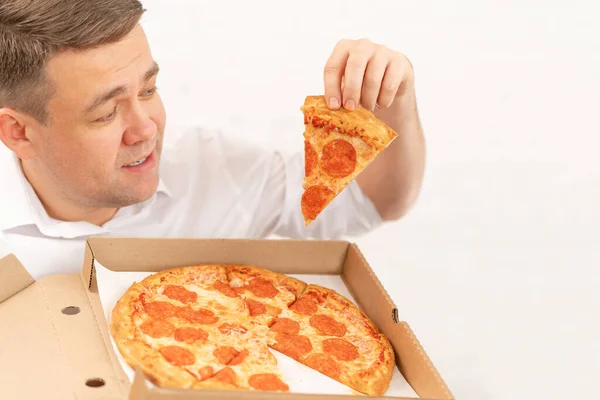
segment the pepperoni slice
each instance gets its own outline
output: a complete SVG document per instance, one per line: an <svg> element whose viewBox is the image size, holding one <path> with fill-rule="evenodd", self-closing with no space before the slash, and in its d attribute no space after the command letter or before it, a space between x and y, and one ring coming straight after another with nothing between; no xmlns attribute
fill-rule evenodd
<svg viewBox="0 0 600 400"><path fill-rule="evenodd" d="M264 314L266 313L266 308L264 304L252 299L245 299L245 301L249 309L250 315L252 317Z"/></svg>
<svg viewBox="0 0 600 400"><path fill-rule="evenodd" d="M215 379L221 382L228 383L226 384L236 385L237 376L233 369L230 367L226 367L220 371L216 374L214 376Z"/></svg>
<svg viewBox="0 0 600 400"><path fill-rule="evenodd" d="M208 339L208 333L203 330L198 328L186 327L176 329L174 337L176 341L185 342L191 343L197 341L203 341Z"/></svg>
<svg viewBox="0 0 600 400"><path fill-rule="evenodd" d="M197 299L197 293L188 290L181 286L175 285L170 285L165 287L163 294L171 299L179 301L185 304L194 303Z"/></svg>
<svg viewBox="0 0 600 400"><path fill-rule="evenodd" d="M253 388L258 390L269 391L289 391L289 386L282 381L275 374L267 373L262 374L257 374L251 375L248 381L249 385Z"/></svg>
<svg viewBox="0 0 600 400"><path fill-rule="evenodd" d="M254 278L247 284L246 288L254 294L259 297L268 298L272 298L276 296L279 292L274 286L272 282L268 280L260 278Z"/></svg>
<svg viewBox="0 0 600 400"><path fill-rule="evenodd" d="M234 286L236 287L231 287L239 294L243 293L245 290L246 289L242 286Z"/></svg>
<svg viewBox="0 0 600 400"><path fill-rule="evenodd" d="M218 359L220 363L227 365L240 353L235 348L228 346L220 346L213 351L213 355Z"/></svg>
<svg viewBox="0 0 600 400"><path fill-rule="evenodd" d="M167 302L159 301L155 301L144 304L144 309L149 316L154 319L164 319L172 317L176 315L180 308L180 307L174 305Z"/></svg>
<svg viewBox="0 0 600 400"><path fill-rule="evenodd" d="M345 325L341 323L326 315L312 315L309 321L310 325L317 330L320 335L329 336L336 336L340 337L345 335L347 329Z"/></svg>
<svg viewBox="0 0 600 400"><path fill-rule="evenodd" d="M330 354L339 359L343 361L351 361L359 357L358 348L344 339L333 338L331 339L327 339L323 341L323 351Z"/></svg>
<svg viewBox="0 0 600 400"><path fill-rule="evenodd" d="M303 362L308 366L326 375L335 379L339 379L341 372L341 367L333 358L326 354L322 353L317 353L309 355Z"/></svg>
<svg viewBox="0 0 600 400"><path fill-rule="evenodd" d="M332 190L325 186L321 185L316 185L308 188L303 194L301 200L301 206L303 214L307 217L314 220L317 216L328 204L333 198L335 194Z"/></svg>
<svg viewBox="0 0 600 400"><path fill-rule="evenodd" d="M326 173L331 176L337 178L342 178L348 176L355 170L357 162L357 155L354 146L348 141L341 139L336 139L326 144L323 148L321 159L321 166Z"/></svg>
<svg viewBox="0 0 600 400"><path fill-rule="evenodd" d="M199 369L200 380L202 381L207 379L211 377L214 373L214 371L212 367L210 366L206 366Z"/></svg>
<svg viewBox="0 0 600 400"><path fill-rule="evenodd" d="M247 332L247 329L242 326L238 324L224 323L218 327L219 331L224 334L228 334L232 332L243 334Z"/></svg>
<svg viewBox="0 0 600 400"><path fill-rule="evenodd" d="M318 155L312 146L309 142L305 140L305 176L309 176L312 172L316 166L318 162Z"/></svg>
<svg viewBox="0 0 600 400"><path fill-rule="evenodd" d="M246 349L244 349L238 353L228 364L229 365L238 365L243 362L244 359L249 355L249 351Z"/></svg>
<svg viewBox="0 0 600 400"><path fill-rule="evenodd" d="M216 317L212 311L205 309L201 309L197 310L187 307L182 309L178 315L182 318L188 321L193 323L204 324L212 324L218 322L218 317Z"/></svg>
<svg viewBox="0 0 600 400"><path fill-rule="evenodd" d="M221 281L216 281L214 284L214 288L226 296L229 297L233 298L238 297L236 290L227 284Z"/></svg>
<svg viewBox="0 0 600 400"><path fill-rule="evenodd" d="M167 346L159 349L160 354L170 363L174 365L179 366L191 365L195 363L195 357L193 353L186 349L178 346Z"/></svg>
<svg viewBox="0 0 600 400"><path fill-rule="evenodd" d="M290 309L299 314L306 315L311 315L317 312L318 307L316 301L310 297L304 296L299 299L294 303L290 307Z"/></svg>
<svg viewBox="0 0 600 400"><path fill-rule="evenodd" d="M276 339L277 343L275 349L297 360L312 350L312 346L309 339L305 336L299 335L290 335L282 333L277 333Z"/></svg>
<svg viewBox="0 0 600 400"><path fill-rule="evenodd" d="M300 328L299 322L286 318L275 318L274 323L270 326L270 330L287 334L292 335L298 335Z"/></svg>
<svg viewBox="0 0 600 400"><path fill-rule="evenodd" d="M164 320L151 319L147 321L140 325L140 330L144 333L154 338L167 337L171 336L175 330L175 326L168 321Z"/></svg>

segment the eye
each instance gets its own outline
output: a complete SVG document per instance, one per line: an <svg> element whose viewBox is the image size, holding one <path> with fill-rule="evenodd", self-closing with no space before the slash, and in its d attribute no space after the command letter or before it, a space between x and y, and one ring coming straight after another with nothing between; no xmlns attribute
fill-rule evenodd
<svg viewBox="0 0 600 400"><path fill-rule="evenodd" d="M143 92L142 92L141 96L144 97L150 97L157 91L157 87L153 87L153 88L147 90Z"/></svg>
<svg viewBox="0 0 600 400"><path fill-rule="evenodd" d="M94 121L96 122L105 123L113 120L117 114L117 107L115 107L112 112Z"/></svg>

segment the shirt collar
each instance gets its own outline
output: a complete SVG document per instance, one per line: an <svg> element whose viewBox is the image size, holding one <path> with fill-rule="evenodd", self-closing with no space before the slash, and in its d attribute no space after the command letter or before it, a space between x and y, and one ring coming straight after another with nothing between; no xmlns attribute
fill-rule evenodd
<svg viewBox="0 0 600 400"><path fill-rule="evenodd" d="M97 234L107 233L107 229L84 222L68 222L56 220L49 216L31 185L24 176L19 160L15 154L5 148L0 148L0 169L4 178L0 182L0 205L2 209L0 213L0 231L6 230L26 225L36 225L43 234L50 236L57 236L69 238ZM155 195L149 200L139 205L153 204L155 197L159 194L172 197L171 193L161 176Z"/></svg>

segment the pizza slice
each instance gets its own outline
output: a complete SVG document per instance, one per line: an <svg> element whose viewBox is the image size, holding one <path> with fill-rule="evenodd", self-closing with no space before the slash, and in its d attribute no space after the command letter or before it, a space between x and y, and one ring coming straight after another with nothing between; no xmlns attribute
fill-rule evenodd
<svg viewBox="0 0 600 400"><path fill-rule="evenodd" d="M176 268L157 273L132 286L119 301L113 312L111 331L117 345L129 366L140 364L149 380L162 387L178 387L182 388L203 387L222 387L270 390L284 390L288 387L281 379L275 358L270 352L263 338L265 328L254 321L245 302L228 283L228 265L199 265L188 267Z"/></svg>
<svg viewBox="0 0 600 400"><path fill-rule="evenodd" d="M269 350L267 345L262 337L257 331L244 329L231 323L231 326L223 326L219 328L220 334L211 340L214 349L204 356L210 359L212 357L216 359L218 364L214 367L214 360L211 366L213 368L204 367L202 376L192 387L197 388L233 389L289 391L289 387L284 382L278 367L276 359Z"/></svg>
<svg viewBox="0 0 600 400"><path fill-rule="evenodd" d="M214 388L239 390L240 389L250 390L289 391L289 386L285 383L277 364L277 360L268 348L264 340L258 336L233 345L223 345L226 341L220 343L217 352L221 363L225 364L224 368L217 370L209 379L201 379L192 386L195 388Z"/></svg>
<svg viewBox="0 0 600 400"><path fill-rule="evenodd" d="M307 227L328 206L330 202L350 184L375 158L382 151L397 137L397 133L367 110L361 107L351 111L341 108L337 110L330 110L323 96L307 96L302 109L304 120L305 175L302 186L304 190L301 200L301 208Z"/></svg>
<svg viewBox="0 0 600 400"><path fill-rule="evenodd" d="M385 337L356 305L335 291L316 285L308 285L306 290L299 299L270 324L269 345L275 349L320 372L362 393L370 395L383 395L389 386L395 362L393 348Z"/></svg>
<svg viewBox="0 0 600 400"><path fill-rule="evenodd" d="M306 287L306 283L300 281L282 274L276 273L260 267L247 265L231 265L228 270L229 284L244 300L248 307L250 315L257 323L267 326L272 319L276 317L286 308L296 300Z"/></svg>
<svg viewBox="0 0 600 400"><path fill-rule="evenodd" d="M227 282L227 269L220 265L200 265L188 267L174 268L151 275L140 282L134 283L113 309L110 329L116 344L127 363L134 368L136 364L141 364L147 376L156 384L167 387L189 387L198 379L211 376L211 370L223 368L213 354L219 333L218 328L224 324L234 315L244 315L245 305L241 299L234 299L223 295L215 288L220 286L220 282Z"/></svg>

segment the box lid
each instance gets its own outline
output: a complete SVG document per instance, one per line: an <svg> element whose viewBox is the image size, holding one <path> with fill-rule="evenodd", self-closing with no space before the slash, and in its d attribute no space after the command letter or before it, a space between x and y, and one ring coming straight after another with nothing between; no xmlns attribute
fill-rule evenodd
<svg viewBox="0 0 600 400"><path fill-rule="evenodd" d="M60 400L76 398L81 399L125 399L128 390L113 369L108 357L108 351L99 334L95 316L89 303L87 293L78 274L48 276L35 281L15 256L11 254L0 261L0 320L4 329L0 329L0 341L3 345L0 355L0 399L37 399Z"/></svg>
<svg viewBox="0 0 600 400"><path fill-rule="evenodd" d="M35 282L35 281L29 273L20 262L14 254L10 254L0 259L0 304L6 300L20 292Z"/></svg>

